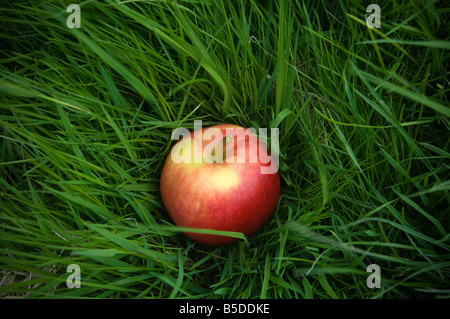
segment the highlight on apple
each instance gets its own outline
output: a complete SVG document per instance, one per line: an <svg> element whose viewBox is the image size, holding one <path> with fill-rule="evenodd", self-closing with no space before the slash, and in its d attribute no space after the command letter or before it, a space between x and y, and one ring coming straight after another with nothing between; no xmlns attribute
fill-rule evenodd
<svg viewBox="0 0 450 319"><path fill-rule="evenodd" d="M254 163L271 164L262 166L260 169L261 174L273 174L278 171L279 161L279 128L270 128L270 153L268 153L267 138L267 128L259 128L257 136L255 128L249 128L245 129L239 126L234 126L221 129L217 127L208 127L203 129L202 120L194 120L194 131L191 133L188 129L183 127L174 129L171 135L171 140L179 140L172 149L171 154L172 161L175 163Z"/></svg>

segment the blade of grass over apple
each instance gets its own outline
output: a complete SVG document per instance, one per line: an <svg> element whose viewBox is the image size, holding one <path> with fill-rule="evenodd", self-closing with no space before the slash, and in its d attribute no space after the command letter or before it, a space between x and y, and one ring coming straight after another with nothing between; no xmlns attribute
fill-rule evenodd
<svg viewBox="0 0 450 319"><path fill-rule="evenodd" d="M188 227L174 226L158 226L157 229L162 231L175 232L182 232L184 233L189 232L201 234L205 234L230 237L243 240L247 245L248 243L247 239L243 233L230 231L225 231L210 229L192 228Z"/></svg>

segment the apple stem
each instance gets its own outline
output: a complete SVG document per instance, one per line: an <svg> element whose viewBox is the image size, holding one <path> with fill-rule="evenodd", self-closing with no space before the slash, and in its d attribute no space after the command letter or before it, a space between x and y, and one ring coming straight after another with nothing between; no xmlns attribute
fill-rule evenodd
<svg viewBox="0 0 450 319"><path fill-rule="evenodd" d="M226 135L220 142L218 146L219 148L221 144L222 150L222 157L220 160L220 162L217 162L214 158L214 163L224 163L226 158L226 145L232 141L234 141L234 139L229 138L234 136L231 134L228 135ZM215 155L216 148L214 148L211 153L211 155L215 158L216 153Z"/></svg>

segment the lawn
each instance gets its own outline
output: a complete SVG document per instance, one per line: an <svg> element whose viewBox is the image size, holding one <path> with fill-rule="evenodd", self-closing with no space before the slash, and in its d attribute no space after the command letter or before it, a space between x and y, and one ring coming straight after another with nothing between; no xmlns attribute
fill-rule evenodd
<svg viewBox="0 0 450 319"><path fill-rule="evenodd" d="M0 298L272 298L277 299L450 298L450 208L449 7L442 1L378 1L380 28L370 28L366 22L368 1L211 1L207 0L149 1L79 1L80 28L72 27L78 11L66 11L69 1L29 1L2 2L0 13ZM189 239L175 226L162 203L159 186L162 167L173 143L170 133L178 127L193 128L195 120L202 120L204 126L228 122L246 127L279 129L279 167L281 194L276 210L262 228L245 240L219 247L201 245ZM80 288L70 285L77 268L80 272ZM374 285L378 273L380 286Z"/></svg>

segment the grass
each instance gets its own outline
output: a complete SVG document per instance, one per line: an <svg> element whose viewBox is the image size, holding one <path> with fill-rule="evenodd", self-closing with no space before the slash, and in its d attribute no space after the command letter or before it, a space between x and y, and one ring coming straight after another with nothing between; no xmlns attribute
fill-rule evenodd
<svg viewBox="0 0 450 319"><path fill-rule="evenodd" d="M381 29L369 29L364 22L368 1L317 1L82 1L80 30L66 27L66 1L16 1L1 5L0 112L0 297L42 298L450 298L450 249L449 98L449 8L441 1L380 1ZM193 128L194 119L202 119L204 125L228 122L250 127L280 128L280 174L282 186L278 207L267 223L248 240L221 247L206 247L189 240L173 224L162 203L159 191L159 179L165 158L173 144L169 136L176 127ZM81 271L81 288L71 289L66 286L69 264L79 264ZM381 288L367 287L368 265L377 263L381 270Z"/></svg>

